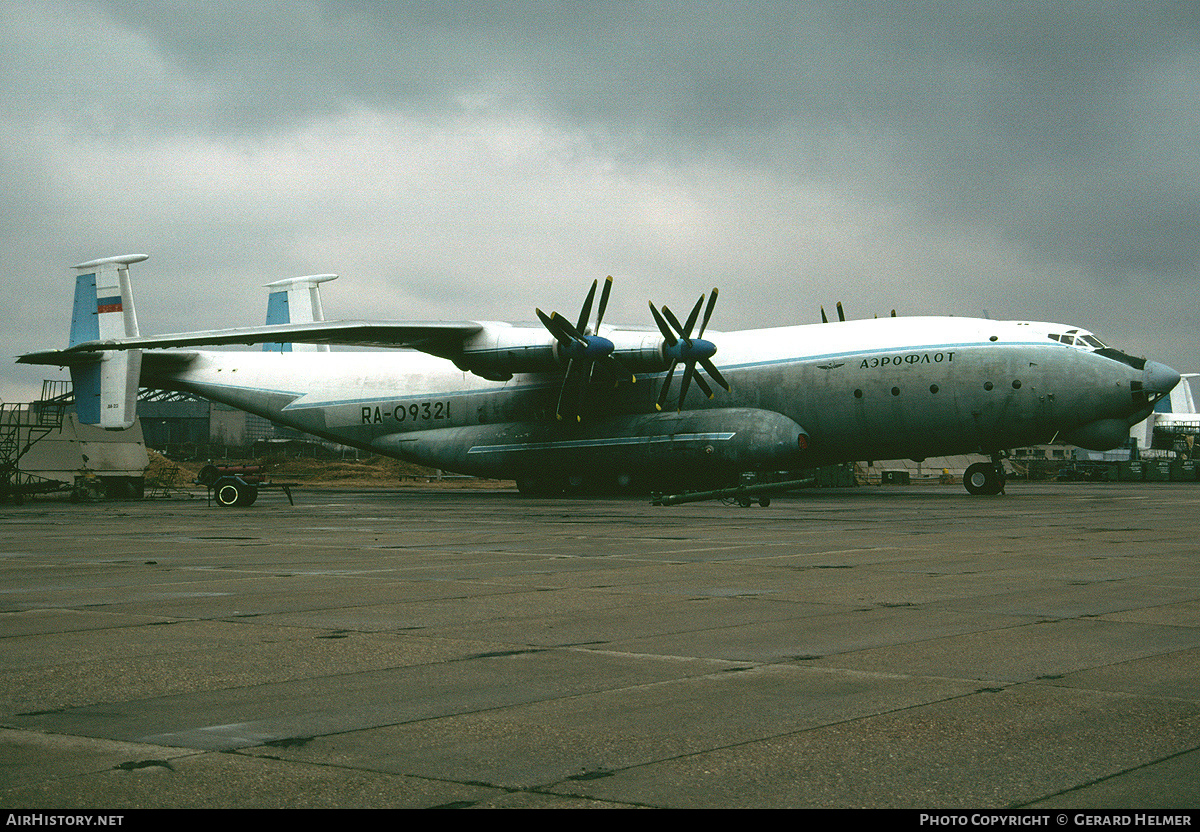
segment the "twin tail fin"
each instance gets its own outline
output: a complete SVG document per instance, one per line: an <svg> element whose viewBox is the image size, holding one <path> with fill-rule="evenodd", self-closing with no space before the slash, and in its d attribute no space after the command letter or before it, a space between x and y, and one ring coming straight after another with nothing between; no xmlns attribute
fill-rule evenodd
<svg viewBox="0 0 1200 832"><path fill-rule="evenodd" d="M125 338L139 335L129 271L129 265L148 259L146 254L129 254L89 261L75 266L77 272L70 346L90 341ZM95 363L70 367L78 415L81 422L98 425L111 431L131 428L136 418L136 407L142 356L141 350L106 350L99 353L100 360Z"/></svg>

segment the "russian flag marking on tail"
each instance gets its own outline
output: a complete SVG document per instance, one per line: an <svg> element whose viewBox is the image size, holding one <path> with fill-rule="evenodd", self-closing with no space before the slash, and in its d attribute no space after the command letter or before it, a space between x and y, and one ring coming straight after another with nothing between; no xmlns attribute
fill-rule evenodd
<svg viewBox="0 0 1200 832"><path fill-rule="evenodd" d="M131 254L89 261L74 267L78 270L71 338L72 345L85 341L131 337L139 334L132 291L128 273L129 265L146 260L145 254ZM140 380L141 350L102 351L100 363L71 368L77 411L82 422L116 430L129 428L136 420L136 400Z"/></svg>

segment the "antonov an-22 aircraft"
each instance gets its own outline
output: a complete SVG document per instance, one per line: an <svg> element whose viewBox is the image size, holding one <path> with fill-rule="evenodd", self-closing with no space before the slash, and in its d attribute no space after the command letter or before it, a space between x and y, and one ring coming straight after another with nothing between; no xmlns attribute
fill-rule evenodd
<svg viewBox="0 0 1200 832"><path fill-rule="evenodd" d="M1172 368L1109 348L1088 331L1062 324L945 317L897 317L706 333L718 293L701 296L684 321L649 304L654 327L614 327L602 323L612 281L605 281L592 325L595 282L576 320L536 310L540 323L368 321L289 320L284 324L147 337L139 335L128 269L146 255L124 255L79 264L70 347L20 356L19 362L70 367L80 420L116 430L133 424L138 386L190 392L333 441L448 471L515 480L523 491L546 494L589 488L711 487L734 483L746 472L787 472L841 462L982 453L993 461L968 468L964 480L971 494L999 494L1005 481L1001 460L1007 448L1062 439L1088 449L1119 446L1181 378ZM284 349L259 352L193 351L196 346L285 342ZM301 344L354 346L371 351L301 351ZM250 501L227 488L227 504Z"/></svg>

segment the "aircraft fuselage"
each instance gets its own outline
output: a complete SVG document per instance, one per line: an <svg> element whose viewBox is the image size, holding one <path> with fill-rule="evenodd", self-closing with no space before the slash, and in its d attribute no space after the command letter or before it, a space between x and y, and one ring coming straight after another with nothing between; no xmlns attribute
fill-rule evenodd
<svg viewBox="0 0 1200 832"><path fill-rule="evenodd" d="M1107 350L1108 355L1051 340L1046 333L1059 325L931 317L872 320L707 334L720 350L715 360L732 388L707 399L694 386L680 412L673 397L662 415L655 408L666 373L638 373L636 384L595 381L585 387L581 421L555 419L563 373L522 373L507 381L490 381L458 368L452 361L405 350L318 353L200 352L185 367L145 362L143 385L189 391L328 439L451 471L505 478L594 477L638 480L725 478L744 470L790 470L853 460L911 458L976 452L985 454L1063 436L1088 447L1115 446L1150 411L1151 397L1170 389L1179 377L1167 368Z"/></svg>

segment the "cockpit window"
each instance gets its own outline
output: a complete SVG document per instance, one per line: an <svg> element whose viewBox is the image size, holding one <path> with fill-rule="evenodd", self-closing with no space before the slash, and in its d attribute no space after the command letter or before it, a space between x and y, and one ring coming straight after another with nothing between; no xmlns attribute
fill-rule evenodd
<svg viewBox="0 0 1200 832"><path fill-rule="evenodd" d="M1088 333L1081 333L1076 328L1063 333L1052 333L1047 336L1052 340L1057 341L1066 345L1070 345L1092 349L1103 349L1107 346L1094 336Z"/></svg>

